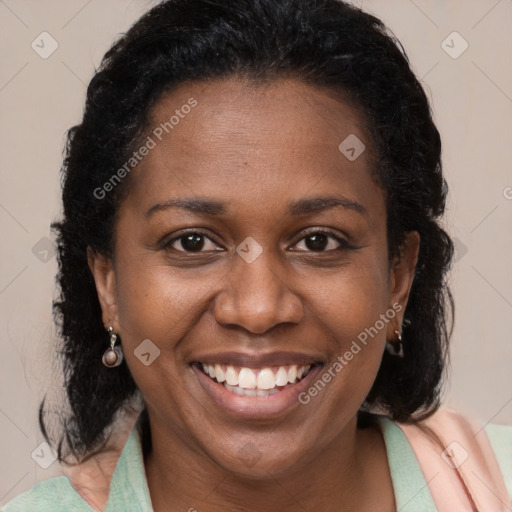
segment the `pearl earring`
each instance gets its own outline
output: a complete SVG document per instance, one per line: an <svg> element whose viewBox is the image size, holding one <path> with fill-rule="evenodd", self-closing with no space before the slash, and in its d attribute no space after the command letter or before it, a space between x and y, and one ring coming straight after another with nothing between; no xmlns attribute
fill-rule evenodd
<svg viewBox="0 0 512 512"><path fill-rule="evenodd" d="M117 335L113 331L113 326L108 327L108 332L110 336L110 346L104 353L102 357L102 362L106 367L111 368L119 366L122 362L124 357L121 346L115 346L117 339Z"/></svg>

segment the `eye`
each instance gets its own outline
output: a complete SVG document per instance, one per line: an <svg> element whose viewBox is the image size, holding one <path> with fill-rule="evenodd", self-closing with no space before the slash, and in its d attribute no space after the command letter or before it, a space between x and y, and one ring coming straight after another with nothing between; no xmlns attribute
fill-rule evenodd
<svg viewBox="0 0 512 512"><path fill-rule="evenodd" d="M315 231L311 231L298 242L305 241L306 249L307 250L315 252L326 252L342 250L351 248L350 244L344 239L328 231L322 231L319 230Z"/></svg>
<svg viewBox="0 0 512 512"><path fill-rule="evenodd" d="M171 249L185 253L197 253L218 250L218 246L206 233L196 229L196 230L183 233L164 244L163 249ZM304 241L307 251L318 252L329 252L353 248L345 239L328 231L321 230L311 231L304 236L295 246Z"/></svg>
<svg viewBox="0 0 512 512"><path fill-rule="evenodd" d="M203 232L198 230L190 231L182 234L165 243L164 248L167 249L174 249L180 252L204 252L212 250L217 250L217 244ZM181 245L181 249L177 248Z"/></svg>

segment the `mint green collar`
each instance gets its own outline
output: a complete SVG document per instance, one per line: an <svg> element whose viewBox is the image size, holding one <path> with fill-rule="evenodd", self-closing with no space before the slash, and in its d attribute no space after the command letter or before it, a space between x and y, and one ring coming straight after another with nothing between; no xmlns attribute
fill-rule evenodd
<svg viewBox="0 0 512 512"><path fill-rule="evenodd" d="M384 438L394 491L397 508L398 512L438 512L436 508L417 459L407 439L400 428L387 417L378 415L377 421ZM122 452L112 479L108 503L105 512L152 512L152 507L146 477L141 444L138 430L135 425Z"/></svg>
<svg viewBox="0 0 512 512"><path fill-rule="evenodd" d="M109 497L105 512L152 512L153 510L146 478L144 462L140 437L137 427L138 422L136 422L124 447L115 469L111 482Z"/></svg>
<svg viewBox="0 0 512 512"><path fill-rule="evenodd" d="M396 507L398 512L438 512L418 461L411 446L402 430L390 419L381 415L375 415L385 442L389 466L395 494Z"/></svg>

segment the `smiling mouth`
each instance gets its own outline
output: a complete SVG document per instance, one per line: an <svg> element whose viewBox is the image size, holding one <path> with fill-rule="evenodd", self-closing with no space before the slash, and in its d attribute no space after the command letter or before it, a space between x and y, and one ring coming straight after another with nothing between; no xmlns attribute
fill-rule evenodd
<svg viewBox="0 0 512 512"><path fill-rule="evenodd" d="M287 365L266 367L258 369L228 365L201 363L196 363L197 367L206 375L229 391L237 395L250 397L269 396L280 392L295 385L307 376L316 364L310 365L299 365L295 364Z"/></svg>

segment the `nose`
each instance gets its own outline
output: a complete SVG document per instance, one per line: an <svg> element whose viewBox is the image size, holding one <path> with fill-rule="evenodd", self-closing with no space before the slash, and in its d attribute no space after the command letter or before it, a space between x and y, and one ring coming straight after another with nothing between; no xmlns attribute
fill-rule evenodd
<svg viewBox="0 0 512 512"><path fill-rule="evenodd" d="M283 323L299 323L303 316L303 309L301 301L297 294L293 293L287 283L283 273L273 258L266 256L266 250L254 261L249 263L237 255L226 282L221 292L217 295L214 306L214 316L218 323L224 325L236 325L244 328L254 334L262 334L277 325Z"/></svg>

